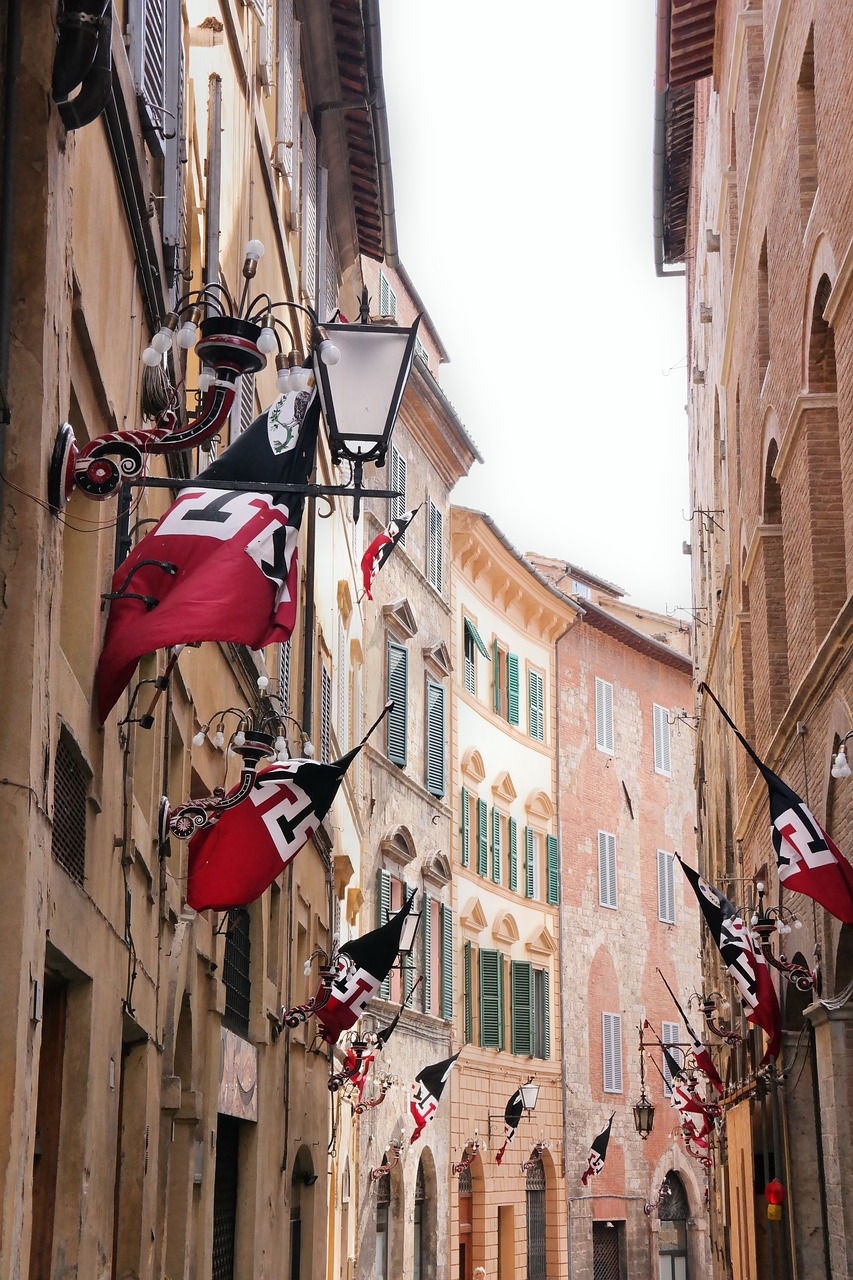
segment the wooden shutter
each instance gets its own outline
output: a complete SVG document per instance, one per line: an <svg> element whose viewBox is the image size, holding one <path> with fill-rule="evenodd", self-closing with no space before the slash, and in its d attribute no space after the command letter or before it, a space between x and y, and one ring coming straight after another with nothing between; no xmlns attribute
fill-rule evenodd
<svg viewBox="0 0 853 1280"><path fill-rule="evenodd" d="M508 821L508 860L509 868L508 877L510 890L517 891L518 887L518 828L516 820L510 817Z"/></svg>
<svg viewBox="0 0 853 1280"><path fill-rule="evenodd" d="M452 1019L453 1013L453 924L452 909L448 904L442 903L440 916L441 926L441 1007L440 1016L444 1019Z"/></svg>
<svg viewBox="0 0 853 1280"><path fill-rule="evenodd" d="M519 725L520 716L519 697L519 656L513 653L508 653L506 658L507 666L507 720L514 725Z"/></svg>
<svg viewBox="0 0 853 1280"><path fill-rule="evenodd" d="M534 1000L532 963L523 961L511 961L511 1051L516 1054L533 1055Z"/></svg>
<svg viewBox="0 0 853 1280"><path fill-rule="evenodd" d="M477 871L479 875L484 876L488 875L488 836L487 832L488 812L488 807L485 800L478 798L477 803Z"/></svg>
<svg viewBox="0 0 853 1280"><path fill-rule="evenodd" d="M622 1077L621 1015L612 1013L602 1013L603 1071L603 1087L605 1092L622 1093Z"/></svg>
<svg viewBox="0 0 853 1280"><path fill-rule="evenodd" d="M544 682L541 673L534 670L528 670L529 727L529 733L531 737L539 741L544 741Z"/></svg>
<svg viewBox="0 0 853 1280"><path fill-rule="evenodd" d="M320 763L328 763L331 758L331 717L332 685L331 676L326 664L321 663L321 707L320 730Z"/></svg>
<svg viewBox="0 0 853 1280"><path fill-rule="evenodd" d="M541 1038L543 1057L547 1060L550 1056L550 972L544 968L541 972L542 988L542 1009L543 1025Z"/></svg>
<svg viewBox="0 0 853 1280"><path fill-rule="evenodd" d="M301 262L302 287L311 305L315 304L317 293L317 170L315 133L309 115L302 113L302 175Z"/></svg>
<svg viewBox="0 0 853 1280"><path fill-rule="evenodd" d="M615 909L618 905L616 867L615 835L599 830L598 836L599 896L600 905Z"/></svg>
<svg viewBox="0 0 853 1280"><path fill-rule="evenodd" d="M675 923L674 857L668 852L657 850L658 903L658 914L661 921L668 923Z"/></svg>
<svg viewBox="0 0 853 1280"><path fill-rule="evenodd" d="M292 191L298 150L296 133L298 117L299 78L298 73L298 23L294 20L294 0L278 0L277 33L278 88L276 104L276 134L274 154L275 167L287 178Z"/></svg>
<svg viewBox="0 0 853 1280"><path fill-rule="evenodd" d="M165 75L163 104L171 114L161 116L163 131L163 166L162 235L165 263L171 281L180 265L180 251L184 238L183 216L184 208L184 168L187 158L184 136L185 73L180 0L167 0L165 18Z"/></svg>
<svg viewBox="0 0 853 1280"><path fill-rule="evenodd" d="M432 899L429 894L424 893L422 911L423 962L422 1003L423 1012L429 1015L432 1011L432 980L431 935L431 909Z"/></svg>
<svg viewBox="0 0 853 1280"><path fill-rule="evenodd" d="M533 829L526 825L524 830L525 850L525 896L533 899L535 892L534 865L535 846Z"/></svg>
<svg viewBox="0 0 853 1280"><path fill-rule="evenodd" d="M377 927L382 927L387 921L391 913L391 875L384 869L380 868L378 873L377 922ZM390 973L381 984L379 990L380 997L387 1000L391 998L391 977Z"/></svg>
<svg viewBox="0 0 853 1280"><path fill-rule="evenodd" d="M671 773L670 738L670 728L667 710L654 703L653 708L654 756L654 772L669 776Z"/></svg>
<svg viewBox="0 0 853 1280"><path fill-rule="evenodd" d="M680 1025L675 1022L661 1021L661 1040L664 1045L669 1048L672 1055L678 1065L682 1065L682 1054L680 1048L670 1046L677 1046L680 1039ZM664 1096L671 1096L672 1076L666 1058L663 1054L662 1061L664 1080Z"/></svg>
<svg viewBox="0 0 853 1280"><path fill-rule="evenodd" d="M169 105L166 101L167 23L167 0L132 0L128 7L128 28L130 47L130 57L142 121L147 140L162 155L162 135L173 130L174 120L162 111ZM180 19L179 5L177 11Z"/></svg>
<svg viewBox="0 0 853 1280"><path fill-rule="evenodd" d="M279 645L278 693L280 698L283 711L287 712L289 708L290 676L291 662L291 640L290 639Z"/></svg>
<svg viewBox="0 0 853 1280"><path fill-rule="evenodd" d="M442 513L436 505L430 501L429 506L429 538L428 561L428 575L430 583L438 592L442 592L442 580L443 520Z"/></svg>
<svg viewBox="0 0 853 1280"><path fill-rule="evenodd" d="M480 1042L483 1047L504 1049L504 994L503 957L500 951L481 949L479 953L480 983Z"/></svg>
<svg viewBox="0 0 853 1280"><path fill-rule="evenodd" d="M493 679L493 708L498 715L502 714L500 682L500 653L499 643L496 638L492 643Z"/></svg>
<svg viewBox="0 0 853 1280"><path fill-rule="evenodd" d="M474 641L468 626L468 620L463 618L463 677L464 687L470 694L476 694L476 658Z"/></svg>
<svg viewBox="0 0 853 1280"><path fill-rule="evenodd" d="M473 971L472 944L469 940L464 943L464 1034L466 1043L471 1043L473 1039Z"/></svg>
<svg viewBox="0 0 853 1280"><path fill-rule="evenodd" d="M388 715L386 737L388 759L404 768L407 762L407 742L408 652L406 648L392 641L388 641L388 664L387 697L394 700L394 706Z"/></svg>
<svg viewBox="0 0 853 1280"><path fill-rule="evenodd" d="M612 754L614 750L613 714L613 688L612 684L596 677L595 683L596 741L596 749Z"/></svg>
<svg viewBox="0 0 853 1280"><path fill-rule="evenodd" d="M461 839L460 858L462 867L468 867L470 863L470 807L469 798L470 794L467 788L461 787Z"/></svg>
<svg viewBox="0 0 853 1280"><path fill-rule="evenodd" d="M502 873L502 843L501 816L497 808L492 808L492 878L494 882L501 883Z"/></svg>
<svg viewBox="0 0 853 1280"><path fill-rule="evenodd" d="M546 838L547 856L547 903L554 905L559 902L559 845L557 837L548 834Z"/></svg>
<svg viewBox="0 0 853 1280"><path fill-rule="evenodd" d="M380 314L383 316L392 316L396 321L397 311L397 306L396 295L383 271L380 271Z"/></svg>
<svg viewBox="0 0 853 1280"><path fill-rule="evenodd" d="M398 497L389 499L389 523L399 518L406 513L406 504L407 466L406 460L392 443L390 454L389 488L398 492ZM407 534L405 530L398 541L398 545L406 547Z"/></svg>
<svg viewBox="0 0 853 1280"><path fill-rule="evenodd" d="M426 781L427 790L435 796L442 797L445 792L445 693L443 685L427 680L427 758Z"/></svg>
<svg viewBox="0 0 853 1280"><path fill-rule="evenodd" d="M346 633L343 618L339 617L338 624L338 647L337 662L338 666L337 715L337 723L338 743L343 753L349 748L349 734L348 715L349 709L348 686L349 665L347 659Z"/></svg>

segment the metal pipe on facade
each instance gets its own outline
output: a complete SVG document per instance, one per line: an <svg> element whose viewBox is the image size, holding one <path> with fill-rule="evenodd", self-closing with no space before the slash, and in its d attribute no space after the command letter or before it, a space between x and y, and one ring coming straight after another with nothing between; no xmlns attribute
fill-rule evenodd
<svg viewBox="0 0 853 1280"><path fill-rule="evenodd" d="M399 252L395 216L395 207L390 152L390 141L382 64L379 0L363 0L363 17L365 33L368 88L377 158L385 263L394 268L399 264Z"/></svg>
<svg viewBox="0 0 853 1280"><path fill-rule="evenodd" d="M208 79L208 127L205 220L205 247L203 271L204 284L219 283L221 176L221 133L222 83L219 74L213 73Z"/></svg>

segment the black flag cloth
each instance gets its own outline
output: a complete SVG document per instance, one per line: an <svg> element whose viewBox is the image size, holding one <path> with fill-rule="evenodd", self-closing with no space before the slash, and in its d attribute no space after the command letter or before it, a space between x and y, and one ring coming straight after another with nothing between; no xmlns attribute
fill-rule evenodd
<svg viewBox="0 0 853 1280"><path fill-rule="evenodd" d="M449 1058L424 1068L416 1077L412 1086L413 1096L410 1105L410 1110L415 1122L415 1127L410 1140L410 1144L417 1140L427 1123L433 1118L450 1072L462 1050Z"/></svg>
<svg viewBox="0 0 853 1280"><path fill-rule="evenodd" d="M242 433L224 454L181 491L172 506L118 568L112 582L110 611L97 676L99 714L102 724L131 679L140 656L163 647L211 640L241 643L255 649L288 639L294 626L298 592L296 546L305 497L298 494L214 488L206 482L217 480L249 483L304 484L314 467L320 408L315 391L282 395Z"/></svg>
<svg viewBox="0 0 853 1280"><path fill-rule="evenodd" d="M363 584L366 597L372 601L371 587L376 577L419 510L420 506L391 521L371 542L363 555L361 563Z"/></svg>
<svg viewBox="0 0 853 1280"><path fill-rule="evenodd" d="M743 736L708 686L700 683L699 692L706 692L730 726L764 778L768 789L772 839L780 883L786 888L811 897L842 922L853 925L853 868L799 796L761 760Z"/></svg>
<svg viewBox="0 0 853 1280"><path fill-rule="evenodd" d="M335 1043L343 1031L353 1026L390 972L398 954L403 925L414 900L414 892L401 908L385 924L355 940L345 943L340 950L340 956L347 961L342 976L334 981L329 999L316 1013L323 1026L322 1038L329 1043Z"/></svg>
<svg viewBox="0 0 853 1280"><path fill-rule="evenodd" d="M609 1120L604 1127L594 1139L589 1150L588 1161L588 1166L581 1179L584 1186L591 1176L598 1176L603 1169L613 1120L615 1113L612 1113Z"/></svg>
<svg viewBox="0 0 853 1280"><path fill-rule="evenodd" d="M505 1138L503 1144L496 1154L495 1160L497 1164L501 1164L507 1145L513 1141L523 1112L523 1102L520 1087L512 1095L506 1104L505 1113Z"/></svg>
<svg viewBox="0 0 853 1280"><path fill-rule="evenodd" d="M736 912L734 907L722 892L679 859L683 871L694 891L703 913L711 935L740 994L747 1020L761 1027L767 1034L769 1042L764 1061L778 1056L781 1040L781 1016L776 994L765 959L749 928Z"/></svg>
<svg viewBox="0 0 853 1280"><path fill-rule="evenodd" d="M691 1041L694 1058L697 1066L706 1076L712 1085L720 1094L724 1094L724 1085L711 1056L710 1050L701 1042L689 1022L683 1009L661 971L657 969L659 974L671 996L678 1010Z"/></svg>

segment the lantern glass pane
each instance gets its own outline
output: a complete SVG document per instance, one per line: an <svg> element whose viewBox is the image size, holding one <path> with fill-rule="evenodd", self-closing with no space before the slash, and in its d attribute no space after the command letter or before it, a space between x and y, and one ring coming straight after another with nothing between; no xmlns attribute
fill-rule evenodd
<svg viewBox="0 0 853 1280"><path fill-rule="evenodd" d="M330 434L341 438L346 449L354 454L368 453L385 435L390 412L397 408L395 397L410 338L410 331L370 325L341 328L328 325L329 337L341 353L339 363L321 368L320 386L323 411ZM323 378L327 379L332 404L328 404Z"/></svg>

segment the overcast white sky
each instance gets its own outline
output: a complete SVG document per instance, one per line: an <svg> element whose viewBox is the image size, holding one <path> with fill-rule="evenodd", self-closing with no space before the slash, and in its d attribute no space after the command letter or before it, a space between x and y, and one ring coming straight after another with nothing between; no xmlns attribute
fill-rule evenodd
<svg viewBox="0 0 853 1280"><path fill-rule="evenodd" d="M518 548L563 557L623 586L637 604L661 610L689 603L689 563L681 544L690 538L687 477L684 280L658 280L654 274L651 215L655 0L567 3L563 0L382 0L383 59L401 256L451 356L440 381L486 461L454 490L454 500L486 510Z"/></svg>

